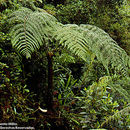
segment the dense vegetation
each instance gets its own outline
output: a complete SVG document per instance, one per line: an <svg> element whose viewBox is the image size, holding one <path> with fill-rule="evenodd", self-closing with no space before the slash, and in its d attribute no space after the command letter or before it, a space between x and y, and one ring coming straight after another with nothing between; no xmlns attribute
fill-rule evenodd
<svg viewBox="0 0 130 130"><path fill-rule="evenodd" d="M129 19L130 15L129 9L130 5L129 1L125 0L58 0L1 0L0 3L0 123L5 123L14 122L23 127L31 126L39 130L48 130L49 129L54 130L63 129L67 130L96 129L117 129L126 130L130 128L130 104L130 86L129 88L130 80L129 73L130 61L129 55L130 49Z"/></svg>

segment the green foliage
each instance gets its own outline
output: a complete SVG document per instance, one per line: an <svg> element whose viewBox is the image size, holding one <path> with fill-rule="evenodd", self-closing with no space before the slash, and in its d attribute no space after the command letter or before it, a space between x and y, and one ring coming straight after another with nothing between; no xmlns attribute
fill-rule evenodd
<svg viewBox="0 0 130 130"><path fill-rule="evenodd" d="M71 75L70 74L67 80L62 77L63 78L59 79L58 90L59 92L58 99L60 103L61 106L62 104L62 108L63 107L68 104L68 108L69 106L70 105L66 102L69 102L69 104L72 99L73 97L74 99L74 94L72 90L73 86L76 84L76 80L73 79Z"/></svg>
<svg viewBox="0 0 130 130"><path fill-rule="evenodd" d="M77 55L82 58L82 59L86 61L88 59L86 58L92 55L92 53L89 49L88 42L90 41L87 41L81 32L79 32L74 28L78 28L78 26L76 25L71 24L69 25L64 25L62 28L62 26L59 28L57 30L54 34L54 37L56 37L56 40L59 41L60 45L61 44L67 48L71 51L76 55Z"/></svg>
<svg viewBox="0 0 130 130"><path fill-rule="evenodd" d="M56 13L56 9L53 5L49 4L45 5L47 4L44 5L44 10L45 10L50 14L54 15L55 17Z"/></svg>
<svg viewBox="0 0 130 130"><path fill-rule="evenodd" d="M114 40L110 38L110 36L102 30L95 26L89 25L79 25L81 26L73 25L68 25L66 26L61 28L60 30L58 29L56 33L57 35L57 39L60 40L60 43L68 48L73 52L82 58L86 61L87 60L88 52L94 59L94 55L92 55L92 51L94 53L99 61L103 63L104 66L107 70L109 73L108 66L111 65L111 68L115 68L116 71L119 72L119 70L125 74L126 75L127 66L129 65L129 58L124 50L120 48ZM72 42L69 41L72 39ZM70 33L69 31L70 29Z"/></svg>
<svg viewBox="0 0 130 130"><path fill-rule="evenodd" d="M104 121L101 125L102 128L104 125L107 125L114 121L119 120L123 117L125 116L125 118L127 118L125 123L125 127L128 128L129 126L128 125L129 121L129 117L128 117L130 113L130 106L127 106L127 107L117 112L113 115L109 117L107 117L109 118L105 120L107 121ZM124 123L122 122L121 122L122 124Z"/></svg>
<svg viewBox="0 0 130 130"><path fill-rule="evenodd" d="M130 82L130 78L129 77L125 77L121 78L118 76L113 76L112 79L112 83L111 81L109 85L113 92L113 96L117 99L116 100L120 101L123 97L127 102L130 102L130 90L129 86Z"/></svg>
<svg viewBox="0 0 130 130"><path fill-rule="evenodd" d="M83 0L66 0L60 1L63 5L44 5L45 10L41 9L43 5L41 0L1 0L0 3L0 66L0 122L16 122L20 125L27 126L35 126L35 129L82 129L81 127L88 129L98 128L115 129L129 129L129 113L130 109L128 104L130 92L129 86L130 78L125 76L128 70L129 64L129 58L125 51L118 46L119 45L125 49L128 54L129 52L129 31L128 33L129 25L129 4L127 3L122 4L122 0L113 0L109 1L103 0ZM50 50L54 52L54 82L55 90L53 93L53 98L55 111L54 115L50 112L45 113L39 112L39 106L44 109L45 105L45 89L47 85L47 70L46 68L47 64L46 51L50 51ZM78 78L72 75L74 69L78 70L85 62L84 68L82 72L84 75ZM18 53L15 53L10 42L10 35L6 32L13 26L11 34L12 38L12 44ZM20 57L19 52L27 57L31 57L32 58L27 60L23 57ZM64 25L58 22L57 19L64 23L76 23L74 24L66 24ZM7 14L9 14L13 12L10 16L10 21L7 20ZM110 73L111 77L106 76L108 71ZM30 92L34 90L35 96ZM57 4L58 1L53 1L51 2ZM80 71L75 71L77 76ZM73 66L78 63L80 66ZM109 33L109 35L103 31L104 30ZM119 74L121 75L113 75L113 73ZM29 7L19 9L21 7ZM10 22L11 26L7 23ZM110 36L114 39L113 41Z"/></svg>
<svg viewBox="0 0 130 130"><path fill-rule="evenodd" d="M96 2L93 0L90 2L78 0L74 1L70 1L68 4L64 5L60 5L62 4L56 6L57 9L56 16L60 22L67 24L85 24L89 21L91 21L91 20L95 15L96 17L97 7L95 5ZM93 13L91 16L90 14L93 12Z"/></svg>
<svg viewBox="0 0 130 130"><path fill-rule="evenodd" d="M11 33L13 37L12 38L12 42L13 46L17 48L21 54L26 55L27 58L29 58L32 56L30 55L33 51L34 53L34 50L39 49L42 44L44 44L46 43L44 42L49 40L50 32L50 27L52 27L53 29L54 21L56 21L56 20L53 16L48 14L49 13L44 12L40 13L41 12L33 12L32 10L25 8L23 8L13 13L12 14L10 20L11 21L19 22L19 24L15 25L12 30Z"/></svg>
<svg viewBox="0 0 130 130"><path fill-rule="evenodd" d="M16 121L20 123L22 121L27 123L30 118L30 113L34 112L33 111L33 109L29 108L29 107L28 103L30 102L29 99L32 95L29 95L29 90L25 87L27 86L22 87L20 80L20 67L18 70L18 67L12 67L12 68L3 63L0 62L0 99L1 97L0 104L0 111L1 109L0 115L1 117L0 122L6 122L13 121L17 122Z"/></svg>
<svg viewBox="0 0 130 130"><path fill-rule="evenodd" d="M58 98L57 98L59 102L59 106L60 116L64 117L68 121L72 129L76 129L81 128L80 120L80 116L79 114L75 112L75 108L74 106L76 105L75 102L76 104L75 100L76 102L74 87L77 86L77 79L76 81L70 73L68 77L68 78L64 76L66 75L60 75L58 79L57 89L58 93L57 94Z"/></svg>
<svg viewBox="0 0 130 130"><path fill-rule="evenodd" d="M14 12L11 16L10 21L15 21L20 22L14 26L11 32L12 38L12 43L15 48L17 48L17 50L28 58L31 57L31 53L40 48L40 46L44 44L48 44L48 41L52 41L53 37L61 44L65 46L71 50L71 51L85 60L90 56L94 58L94 54L97 56L98 60L102 62L104 66L107 70L109 73L108 66L110 66L115 69L115 71L121 72L125 74L126 76L127 72L127 67L129 64L129 58L124 50L119 47L116 42L109 37L109 35L102 30L95 26L89 25L79 25L81 26L73 25L63 25L57 22L57 20L51 15L45 12L33 12L29 9L25 8L23 8L19 10Z"/></svg>
<svg viewBox="0 0 130 130"><path fill-rule="evenodd" d="M99 81L97 80L101 79L99 78L104 76L107 75L107 72L104 66L96 59L94 60L90 63L89 62L85 64L84 65L82 68L82 74L81 79L82 83L80 84L83 84L87 86L92 84L94 81Z"/></svg>
<svg viewBox="0 0 130 130"><path fill-rule="evenodd" d="M74 57L75 56L72 56L62 49L63 50L62 53L60 52L62 54L56 53L55 52L55 56L53 62L54 60L54 76L55 74L54 78L55 76L55 81L56 85L55 85L56 87L58 83L59 85L59 81L57 81L58 78L62 78L65 79L63 78L67 76L64 75L68 75L72 74L72 72L68 67L69 64L77 62L76 61Z"/></svg>
<svg viewBox="0 0 130 130"><path fill-rule="evenodd" d="M119 47L115 41L111 38L110 37L108 34L99 28L95 26L89 25L81 25L81 29L83 30L84 37L89 38L86 40L90 41L88 43L91 51L96 55L98 60L103 63L104 66L107 70L108 68L108 66L111 65L111 68L115 68L116 71L117 69L117 72L120 70L125 73L126 71L126 67L130 65L130 60L125 51ZM91 41L89 40L90 38L92 39Z"/></svg>
<svg viewBox="0 0 130 130"><path fill-rule="evenodd" d="M27 7L33 9L37 8L36 7L35 5L39 6L40 5L42 4L42 0L1 0L0 3L0 7L1 11L7 10L7 8L11 8L11 10L15 10L19 8L20 7Z"/></svg>
<svg viewBox="0 0 130 130"><path fill-rule="evenodd" d="M107 32L118 44L119 45L126 50L126 51L129 55L130 50L129 41L129 9L128 11L129 5L129 1L127 0L118 0L120 1L114 0L109 1L103 0L90 0L92 1L84 0L85 1L79 0L75 0L77 1L71 1L67 4L63 5L59 5L55 8L57 8L56 16L59 21L66 24L70 23L79 24L91 24L96 26L99 27Z"/></svg>
<svg viewBox="0 0 130 130"><path fill-rule="evenodd" d="M83 96L79 97L77 97L80 102L82 110L83 111L79 113L83 116L82 117L81 123L83 124L83 128L101 128L106 126L102 125L107 122L105 120L109 119L108 120L116 118L118 114L121 115L125 115L125 111L126 109L128 113L128 108L127 108L124 110L118 112L118 109L119 105L117 101L113 101L112 94L111 96L110 90L111 90L108 86L109 82L111 82L110 77L105 76L101 78L100 78L98 82L94 82L89 88L84 88L84 90L82 92ZM114 128L112 127L117 124L112 123L112 121L111 120L111 125L109 122L109 128ZM118 118L118 120L123 121L122 123L126 124L125 123L125 121L121 120L123 119ZM109 117L109 115L113 115L114 116L110 117ZM114 115L112 114L116 114ZM127 118L128 120L128 117ZM125 129L125 126L124 127Z"/></svg>
<svg viewBox="0 0 130 130"><path fill-rule="evenodd" d="M129 87L130 81L129 77L125 76L127 77L122 77L118 75L114 75L112 76L111 76L110 80L112 81L108 83L108 88L109 86L112 91L112 97L121 104L122 100L124 100L128 102L129 102L130 97L129 94L130 96L130 91ZM95 81L98 81L100 77L102 77L106 75L107 74L105 70L105 69L101 63L95 60L92 65L90 64L85 64L83 68L83 76L81 78L81 82L82 80L81 84L85 84L83 85L87 86L91 84Z"/></svg>
<svg viewBox="0 0 130 130"><path fill-rule="evenodd" d="M71 63L75 63L75 58L67 53L62 53L64 54L61 54L58 58L56 57L58 61L57 62L63 65Z"/></svg>

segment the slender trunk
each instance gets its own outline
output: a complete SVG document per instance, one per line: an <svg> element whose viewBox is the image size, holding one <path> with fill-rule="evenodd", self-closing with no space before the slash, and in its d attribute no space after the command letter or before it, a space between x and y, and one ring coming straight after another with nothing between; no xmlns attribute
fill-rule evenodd
<svg viewBox="0 0 130 130"><path fill-rule="evenodd" d="M47 98L46 103L48 111L53 111L53 62L52 64L53 57L53 53L52 52L48 52L47 56L48 62L48 82L47 93L46 94Z"/></svg>

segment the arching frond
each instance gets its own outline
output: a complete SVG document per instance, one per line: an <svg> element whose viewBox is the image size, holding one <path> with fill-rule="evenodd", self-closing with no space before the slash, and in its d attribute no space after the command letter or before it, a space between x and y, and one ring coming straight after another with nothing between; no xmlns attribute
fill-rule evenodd
<svg viewBox="0 0 130 130"><path fill-rule="evenodd" d="M78 27L77 25L73 25L69 24L67 25L63 25L58 28L57 29L55 33L54 32L54 36L59 43L60 44L61 44L69 49L70 49L70 51L82 58L82 59L86 61L87 60L87 56L91 56L92 54L94 55L90 50L88 44L87 44L88 42L84 37L82 33L81 33L74 29Z"/></svg>
<svg viewBox="0 0 130 130"><path fill-rule="evenodd" d="M92 54L93 52L93 56L95 54L98 60L102 63L109 73L109 71L108 67L110 66L115 69L115 73L117 71L122 73L126 75L127 73L127 67L130 63L129 64L130 60L128 56L124 50L120 47L118 45L106 32L99 28L95 26L91 25L81 25L79 26L71 24L69 24L58 28L56 32L55 31L56 38L59 42L61 44L65 46L71 50L73 52L79 56L86 61L88 59L86 58L88 54Z"/></svg>
<svg viewBox="0 0 130 130"><path fill-rule="evenodd" d="M101 127L103 127L107 124L111 123L112 121L120 119L120 117L126 115L126 114L129 115L130 113L130 106L127 107L121 110L113 115L109 117L107 117L109 118L105 120L101 125Z"/></svg>
<svg viewBox="0 0 130 130"><path fill-rule="evenodd" d="M98 60L102 62L105 68L108 70L108 66L111 65L111 68L113 68L117 71L126 74L128 68L126 67L130 65L130 59L124 50L120 47L118 45L106 32L99 28L95 26L91 25L85 25L81 24L79 28L80 32L83 33L84 37L89 41L88 44L90 50L97 56Z"/></svg>
<svg viewBox="0 0 130 130"><path fill-rule="evenodd" d="M53 38L59 42L61 44L66 47L70 49L70 51L74 53L79 56L86 61L89 56L92 60L96 56L99 61L101 61L104 66L107 70L109 73L109 66L115 70L124 74L127 74L127 68L130 64L130 59L124 50L118 46L116 42L105 32L97 27L92 25L81 25L79 26L74 24L64 25L60 24L62 23L58 23L55 17L51 15L44 11L40 12L36 11L33 12L32 10L25 8L21 8L21 9L11 14L10 19L9 21L13 21L17 23L13 28L11 32L12 38L12 45L19 50L19 52L26 56L27 58L31 57L31 53L37 49L42 45L46 43L48 43L49 40L53 40Z"/></svg>
<svg viewBox="0 0 130 130"><path fill-rule="evenodd" d="M27 58L31 57L31 53L35 50L40 48L40 46L49 40L51 36L51 31L55 25L54 22L58 21L51 15L46 12L37 12L39 11L34 12L31 10L26 8L22 8L17 11L16 11L10 15L10 20L8 21L18 23L12 28L11 32L12 38L12 45L18 49L20 53L21 53L27 57Z"/></svg>
<svg viewBox="0 0 130 130"><path fill-rule="evenodd" d="M122 98L126 98L125 99L129 104L130 102L130 93L129 95L130 91L129 87L130 81L130 77L124 77L121 79L120 80L118 76L114 76L111 78L111 82L107 85L111 88L112 92L113 93L117 95Z"/></svg>

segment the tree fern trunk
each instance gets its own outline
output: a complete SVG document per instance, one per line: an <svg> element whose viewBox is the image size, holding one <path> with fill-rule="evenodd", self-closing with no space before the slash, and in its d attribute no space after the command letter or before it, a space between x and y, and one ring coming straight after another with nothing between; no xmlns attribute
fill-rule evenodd
<svg viewBox="0 0 130 130"><path fill-rule="evenodd" d="M53 53L52 52L48 52L47 56L48 60L48 84L46 96L47 96L46 100L47 98L46 103L48 111L53 111L53 62L52 64L53 57Z"/></svg>

